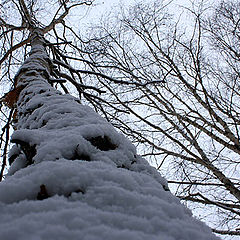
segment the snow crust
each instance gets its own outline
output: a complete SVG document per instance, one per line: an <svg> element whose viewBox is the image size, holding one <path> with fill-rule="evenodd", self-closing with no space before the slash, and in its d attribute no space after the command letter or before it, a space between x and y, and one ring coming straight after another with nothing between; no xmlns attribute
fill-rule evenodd
<svg viewBox="0 0 240 240"><path fill-rule="evenodd" d="M10 169L9 174L5 181L0 183L0 238L6 240L96 240L121 240L125 239L138 240L214 240L218 239L205 224L192 217L191 212L182 205L179 200L168 191L167 182L146 160L137 155L135 147L123 135L119 133L105 120L88 107L80 104L78 100L68 95L63 95L48 84L47 77L49 73L45 66L47 65L47 58L43 48L36 45L30 57L18 73L19 83L25 86L21 93L18 103L18 112L19 118L17 128L12 137L12 141L16 143L9 156L17 155ZM46 191L44 200L38 200L42 185ZM25 75L23 69L31 69L31 74Z"/></svg>

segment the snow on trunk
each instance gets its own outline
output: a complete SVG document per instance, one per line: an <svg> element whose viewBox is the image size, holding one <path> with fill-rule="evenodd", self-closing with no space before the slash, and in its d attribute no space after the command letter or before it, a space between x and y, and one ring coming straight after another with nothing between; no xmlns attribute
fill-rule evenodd
<svg viewBox="0 0 240 240"><path fill-rule="evenodd" d="M13 163L6 180L0 183L0 238L6 240L46 239L93 240L113 240L122 239L140 240L146 239L155 240L212 240L217 239L206 225L192 217L190 211L180 204L179 200L168 191L167 183L154 168L149 165L146 160L137 155L135 148L124 136L119 133L105 120L88 107L81 105L77 99L69 95L63 94L52 87L49 83L51 72L51 62L44 48L44 40L39 29L33 35L31 54L17 74L16 79L23 89L20 94L17 107L18 115L17 129L12 136L12 141L15 145L10 154L10 158Z"/></svg>

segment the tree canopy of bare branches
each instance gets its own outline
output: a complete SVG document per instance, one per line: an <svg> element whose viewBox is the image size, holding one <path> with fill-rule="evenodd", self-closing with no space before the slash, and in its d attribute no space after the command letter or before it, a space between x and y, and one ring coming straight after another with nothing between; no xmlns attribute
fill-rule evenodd
<svg viewBox="0 0 240 240"><path fill-rule="evenodd" d="M52 59L51 64L52 84L66 93L74 92L82 102L86 101L99 111L121 131L137 144L143 155L149 159L167 179L173 192L189 206L219 234L235 236L240 235L239 217L240 213L239 166L240 145L239 140L239 82L240 6L237 0L223 1L211 7L203 1L183 11L183 15L178 18L168 13L167 9L172 3L157 1L136 4L127 10L123 8L113 16L109 14L100 24L92 26L84 35L68 21L69 13L78 7L89 6L94 0L85 1L61 0L52 1L18 0L5 0L0 6L1 13L0 20L0 63L1 69L0 80L6 95L2 96L1 103L5 102L12 109L8 112L2 103L1 106L2 129L0 142L2 162L1 179L4 177L9 143L10 127L14 120L17 91L14 77L17 70L29 53L29 45L31 38L29 33L32 26L39 26L45 35L48 53ZM65 83L70 83L74 90Z"/></svg>
<svg viewBox="0 0 240 240"><path fill-rule="evenodd" d="M16 106L17 98L21 90L17 86L16 80L15 76L19 68L28 56L30 49L31 33L35 27L40 28L45 37L46 45L48 52L52 59L49 64L51 68L51 72L55 79L49 79L50 83L60 89L65 93L69 93L69 86L63 85L67 82L71 84L75 90L75 94L78 94L80 98L86 92L88 99L91 99L91 92L95 92L99 95L102 91L94 86L94 84L90 85L83 84L82 78L81 74L94 74L94 72L86 72L81 67L81 60L79 68L75 69L69 65L71 58L75 54L69 54L69 58L64 54L73 52L79 50L78 45L73 42L74 38L70 36L77 36L73 25L69 19L72 10L77 11L79 6L81 9L79 16L84 15L85 11L93 4L93 0L82 0L40 1L30 0L24 1L6 0L1 3L0 8L1 13L0 18L0 64L1 70L0 75L1 93L1 138L0 140L2 165L1 169L0 180L4 178L5 168L8 164L7 156L10 142L10 128L16 117Z"/></svg>
<svg viewBox="0 0 240 240"><path fill-rule="evenodd" d="M136 148L127 138L120 133L108 122L88 106L81 104L81 100L68 94L68 81L78 94L90 102L104 91L91 84L90 86L80 77L87 75L109 79L111 77L88 68L84 69L81 65L72 66L66 54L78 62L80 57L68 52L75 51L81 51L76 42L72 44L68 36L69 31L74 34L73 26L69 27L65 22L71 8L91 4L93 1L73 1L69 0L54 2L58 7L53 18L48 23L44 24L45 19L39 20L38 14L42 10L37 8L42 1L13 0L4 2L11 5L12 13L15 5L16 11L21 17L22 25L13 25L10 19L1 18L3 48L2 61L4 74L2 81L14 71L14 61L19 63L24 60L12 80L12 88L0 99L9 109L10 114L2 117L6 119L1 135L1 141L4 145L0 179L0 238L5 240L20 239L69 239L73 240L108 239L157 239L162 238L176 240L193 238L197 240L207 239L214 240L219 240L204 223L193 218L191 214L169 190L166 180L146 160L136 153ZM5 176L4 172L7 162L6 158L11 125L15 129L11 136L11 149L8 156L8 162L11 166L5 179L1 181ZM19 41L13 36L16 29L22 37ZM3 40L8 39L9 33L12 38L10 42ZM59 83L62 91L55 89ZM24 48L26 53L21 53ZM20 51L20 56L15 52Z"/></svg>
<svg viewBox="0 0 240 240"><path fill-rule="evenodd" d="M211 6L203 1L183 10L183 14L178 19L167 12L168 4L158 1L136 4L128 10L121 8L119 13L108 16L97 25L93 26L87 38L82 40L84 47L82 51L88 58L90 68L99 73L99 79L98 86L110 93L107 98L107 102L102 102L101 107L106 117L137 144L143 155L148 157L166 177L176 195L194 209L198 215L210 223L214 232L224 235L240 235L239 227L240 203L239 158L240 154L239 131L240 124L239 119L239 106L240 28L240 8L239 1L220 1L222 2ZM101 79L101 73L111 77Z"/></svg>

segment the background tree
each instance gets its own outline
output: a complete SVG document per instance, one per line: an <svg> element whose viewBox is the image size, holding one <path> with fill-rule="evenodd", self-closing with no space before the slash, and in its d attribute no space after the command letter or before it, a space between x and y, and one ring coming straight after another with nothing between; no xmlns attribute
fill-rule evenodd
<svg viewBox="0 0 240 240"><path fill-rule="evenodd" d="M193 4L191 8L185 8L180 18L170 15L167 10L167 3L156 1L149 3L139 3L126 10L121 8L118 15L114 14L107 17L90 29L88 38L79 39L82 43L82 50L78 53L80 57L88 55L88 68L97 72L99 76L97 87L106 89L110 93L100 107L107 119L137 144L142 151L142 155L148 158L169 181L171 188L180 199L186 200L186 204L192 208L199 217L210 223L214 232L224 235L240 235L239 226L240 205L239 174L239 155L240 151L239 136L239 64L240 8L239 1L222 1L212 7L202 0L199 4ZM105 78L100 78L106 74L111 77ZM188 19L187 23L184 17Z"/></svg>
<svg viewBox="0 0 240 240"><path fill-rule="evenodd" d="M19 0L18 2L12 1L5 1L4 9L10 5L21 16L14 15L15 19L21 20L21 25L13 25L5 19L1 19L2 37L9 49L4 52L2 59L4 74L11 76L15 61L20 64L21 60L15 54L15 50L25 46L26 52L23 62L13 78L13 88L0 99L11 109L5 129L13 123L14 131L11 137L12 147L10 151L8 160L11 167L5 180L0 183L0 237L5 240L20 239L87 239L148 239L157 240L160 236L165 239L193 239L200 240L207 239L214 240L218 239L207 226L192 217L190 211L180 204L180 201L169 192L165 179L140 156L136 154L136 149L123 135L119 133L104 119L87 106L82 105L80 100L68 94L68 90L64 84L68 80L77 89L79 94L85 96L90 102L93 95L87 93L87 89L93 90L99 93L103 91L81 82L80 72L98 76L97 72L82 70L71 67L64 53L73 50L77 50L77 45L72 45L65 36L67 26L64 21L72 7L90 5L93 1L58 1L53 3L57 6L54 17L46 24L38 18L39 11L37 1L29 1ZM14 32L17 28L21 36L21 42L15 43ZM58 91L52 86L56 83L60 84L62 91ZM9 130L6 131L5 146L9 137ZM1 177L6 163L6 157L3 161ZM56 26L60 23L63 27L63 31ZM12 40L8 42L9 33ZM61 44L67 47L60 48ZM50 42L54 38L56 42ZM62 33L63 38L59 37Z"/></svg>

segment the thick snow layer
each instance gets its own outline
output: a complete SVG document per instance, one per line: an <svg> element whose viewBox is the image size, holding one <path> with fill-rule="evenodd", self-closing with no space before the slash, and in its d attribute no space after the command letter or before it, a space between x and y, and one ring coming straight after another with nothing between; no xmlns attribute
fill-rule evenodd
<svg viewBox="0 0 240 240"><path fill-rule="evenodd" d="M136 155L135 147L106 121L89 108L81 105L72 97L57 93L53 90L41 94L27 94L19 105L19 111L20 117L17 131L13 134L12 139L21 143L27 143L36 149L32 164L28 166L27 158L22 151L14 162L10 170L9 176L4 182L0 183L0 233L1 239L8 240L38 240L42 239L57 240L65 239L78 240L115 240L120 239L143 240L147 239L180 240L217 240L208 227L192 217L190 212L168 191L165 179L141 157ZM91 142L91 138L107 136L114 148L109 150L101 150ZM47 198L43 200L37 200L41 185L44 185L47 192ZM11 154L20 152L15 146ZM25 91L31 92L31 87L26 87Z"/></svg>
<svg viewBox="0 0 240 240"><path fill-rule="evenodd" d="M42 80L30 84L23 90L22 97L19 101L19 105L18 109L20 118L17 126L19 130L15 131L12 137L12 141L20 141L33 146L36 151L33 158L35 164L44 161L55 161L63 158L71 160L78 159L93 161L102 161L119 168L123 167L133 171L142 172L147 172L154 177L163 185L167 188L166 180L159 175L153 167L149 166L147 161L136 155L136 150L129 140L115 130L108 122L87 106L80 105L76 98L69 95L64 95L52 88ZM115 148L107 151L103 151L91 143L91 139L96 137L107 138ZM26 160L21 154L15 161L9 171L10 175L21 168L26 164Z"/></svg>
<svg viewBox="0 0 240 240"><path fill-rule="evenodd" d="M146 161L136 154L136 149L124 136L119 133L105 120L88 107L79 104L78 100L68 95L63 95L48 84L47 79L49 75L48 64L49 60L44 52L44 48L35 44L29 58L17 74L19 83L25 86L21 93L18 103L18 119L17 128L12 137L12 142L16 143L10 154L12 164L7 179L0 183L0 238L4 240L118 240L161 240L218 240L206 225L193 218L190 211L180 204L179 200L168 191L166 180L152 167Z"/></svg>
<svg viewBox="0 0 240 240"><path fill-rule="evenodd" d="M59 239L73 239L99 240L136 239L190 240L212 240L217 239L204 224L194 219L189 212L170 192L166 192L154 178L144 173L138 173L124 169L117 168L106 163L98 161L89 162L78 160L72 161L61 159L55 162L46 161L28 167L19 171L0 184L0 233L1 239L7 240L24 239ZM41 201L36 199L42 183L46 186L49 198Z"/></svg>

